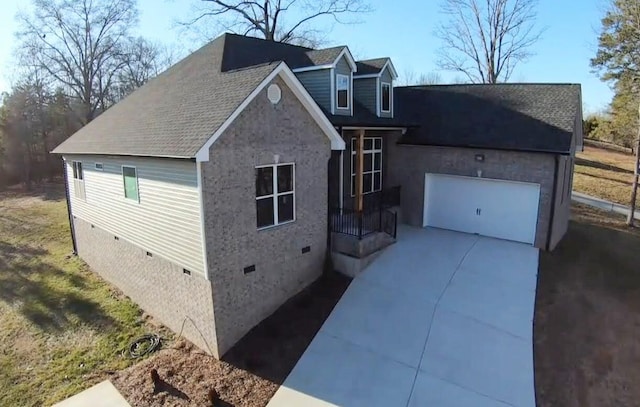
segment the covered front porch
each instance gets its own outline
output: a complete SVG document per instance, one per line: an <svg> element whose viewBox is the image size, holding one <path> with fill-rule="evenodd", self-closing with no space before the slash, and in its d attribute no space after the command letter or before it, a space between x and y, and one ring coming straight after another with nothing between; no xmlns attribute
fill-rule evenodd
<svg viewBox="0 0 640 407"><path fill-rule="evenodd" d="M339 130L345 141L346 150L334 152L329 163L329 230L331 234L331 247L334 266L337 270L349 275L355 275L370 263L380 250L395 242L399 215L401 190L399 185L388 185L385 169L389 166L387 150L390 143L394 143L405 129L397 128L346 127Z"/></svg>

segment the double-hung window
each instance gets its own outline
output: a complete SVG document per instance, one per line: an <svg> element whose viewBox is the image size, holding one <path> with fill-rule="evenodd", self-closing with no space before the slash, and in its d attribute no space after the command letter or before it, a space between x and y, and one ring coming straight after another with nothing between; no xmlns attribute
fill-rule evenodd
<svg viewBox="0 0 640 407"><path fill-rule="evenodd" d="M256 185L256 199L257 225L258 229L294 221L295 219L295 167L293 163L277 164L256 167L255 171Z"/></svg>
<svg viewBox="0 0 640 407"><path fill-rule="evenodd" d="M362 188L364 194L382 190L382 138L378 137L364 137L363 163ZM351 195L355 197L356 191L357 155L357 148L358 138L352 138L351 143Z"/></svg>
<svg viewBox="0 0 640 407"><path fill-rule="evenodd" d="M336 95L337 107L341 109L350 109L350 75L336 74Z"/></svg>
<svg viewBox="0 0 640 407"><path fill-rule="evenodd" d="M391 85L390 83L384 83L384 81L381 85L381 111L387 113L391 112L391 94L392 90Z"/></svg>
<svg viewBox="0 0 640 407"><path fill-rule="evenodd" d="M73 161L72 164L73 171L74 191L75 198L86 199L86 195L84 181L84 175L83 171L82 162L77 161Z"/></svg>
<svg viewBox="0 0 640 407"><path fill-rule="evenodd" d="M127 166L122 166L122 170L124 190L124 194L125 198L130 199L135 201L139 201L137 169L135 167Z"/></svg>

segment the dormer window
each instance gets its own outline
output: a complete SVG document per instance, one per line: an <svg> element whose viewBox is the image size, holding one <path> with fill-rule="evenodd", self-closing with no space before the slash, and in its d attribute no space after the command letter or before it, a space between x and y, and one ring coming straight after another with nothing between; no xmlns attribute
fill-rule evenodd
<svg viewBox="0 0 640 407"><path fill-rule="evenodd" d="M381 111L383 112L387 112L387 113L391 111L391 85L392 84L383 82L381 85Z"/></svg>
<svg viewBox="0 0 640 407"><path fill-rule="evenodd" d="M336 74L336 94L337 108L344 109L350 109L350 76L341 74Z"/></svg>

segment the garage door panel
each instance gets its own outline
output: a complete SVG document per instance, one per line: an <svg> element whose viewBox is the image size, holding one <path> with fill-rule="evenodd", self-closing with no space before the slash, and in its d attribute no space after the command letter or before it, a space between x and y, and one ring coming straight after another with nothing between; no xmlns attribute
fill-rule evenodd
<svg viewBox="0 0 640 407"><path fill-rule="evenodd" d="M424 225L499 238L534 244L538 215L539 185L536 184L435 174L426 174L425 179L425 192Z"/></svg>
<svg viewBox="0 0 640 407"><path fill-rule="evenodd" d="M428 193L426 199L430 200L436 197L439 201L437 205L427 205L427 222L425 226L430 226L464 232L473 233L477 233L476 229L478 228L476 211L477 207L473 201L464 198L467 194L474 193L464 182L459 182L454 178L449 179L442 177L432 177L428 182ZM455 207L456 217L450 216L451 209Z"/></svg>

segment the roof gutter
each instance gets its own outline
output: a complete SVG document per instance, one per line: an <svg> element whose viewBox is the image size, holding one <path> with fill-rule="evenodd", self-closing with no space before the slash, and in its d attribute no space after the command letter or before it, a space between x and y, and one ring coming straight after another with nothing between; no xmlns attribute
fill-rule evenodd
<svg viewBox="0 0 640 407"><path fill-rule="evenodd" d="M546 251L550 251L552 234L553 234L553 227L555 215L556 200L557 190L558 177L559 163L559 156L555 154L554 159L554 172L553 187L551 201L551 207L549 223L545 248Z"/></svg>
<svg viewBox="0 0 640 407"><path fill-rule="evenodd" d="M541 153L559 155L571 155L570 151L559 151L536 149L522 149L508 148L494 147L484 146L464 145L442 144L434 143L426 144L422 144L406 142L399 141L397 144L402 146L433 147L465 148L470 149L481 149L488 150L507 151L518 152L537 153Z"/></svg>

